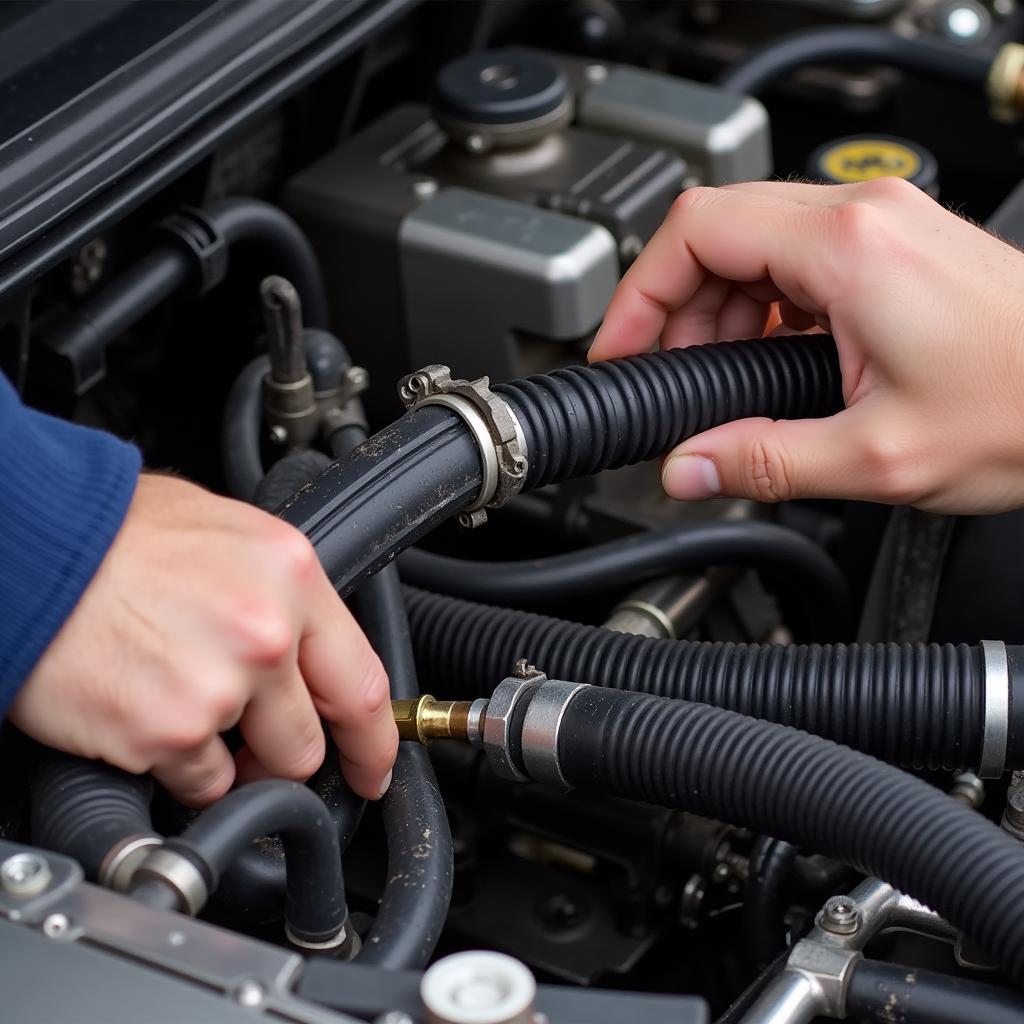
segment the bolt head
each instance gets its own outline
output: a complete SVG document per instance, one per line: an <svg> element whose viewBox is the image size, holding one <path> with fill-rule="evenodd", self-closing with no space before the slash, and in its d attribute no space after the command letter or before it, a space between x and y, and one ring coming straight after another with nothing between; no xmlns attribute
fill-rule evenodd
<svg viewBox="0 0 1024 1024"><path fill-rule="evenodd" d="M48 938L55 939L61 939L67 934L70 928L70 922L67 916L62 913L54 913L47 916L42 923L42 931Z"/></svg>
<svg viewBox="0 0 1024 1024"><path fill-rule="evenodd" d="M439 188L438 182L433 179L422 179L414 182L412 186L412 193L419 198L428 198L434 195L438 192Z"/></svg>
<svg viewBox="0 0 1024 1024"><path fill-rule="evenodd" d="M25 897L36 895L45 890L52 878L52 873L45 858L36 853L24 852L9 857L0 864L0 884L5 892L12 896Z"/></svg>
<svg viewBox="0 0 1024 1024"><path fill-rule="evenodd" d="M282 425L275 425L269 430L269 435L272 442L279 445L284 445L288 439L287 431Z"/></svg>
<svg viewBox="0 0 1024 1024"><path fill-rule="evenodd" d="M827 900L820 915L819 923L822 928L835 934L852 934L857 931L860 921L860 911L855 901L847 896L833 896Z"/></svg>
<svg viewBox="0 0 1024 1024"><path fill-rule="evenodd" d="M373 1024L415 1024L413 1018L408 1014L402 1011L392 1010L380 1015L374 1020Z"/></svg>
<svg viewBox="0 0 1024 1024"><path fill-rule="evenodd" d="M248 1008L257 1008L263 1004L265 997L265 991L262 985L254 980L246 980L239 985L235 992L235 1000L242 1006Z"/></svg>

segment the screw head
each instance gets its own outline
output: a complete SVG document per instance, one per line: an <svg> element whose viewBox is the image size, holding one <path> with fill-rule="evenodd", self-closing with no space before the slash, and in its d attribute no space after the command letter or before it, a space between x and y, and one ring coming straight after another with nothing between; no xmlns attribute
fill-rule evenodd
<svg viewBox="0 0 1024 1024"><path fill-rule="evenodd" d="M45 858L35 853L23 852L9 857L0 864L0 884L5 892L12 896L25 897L36 895L45 890L52 878L52 873Z"/></svg>
<svg viewBox="0 0 1024 1024"><path fill-rule="evenodd" d="M408 1014L402 1011L392 1010L380 1015L374 1019L373 1024L415 1024L413 1018Z"/></svg>
<svg viewBox="0 0 1024 1024"><path fill-rule="evenodd" d="M271 441L276 444L281 445L285 444L288 438L286 429L280 425L275 425L270 429L269 433Z"/></svg>
<svg viewBox="0 0 1024 1024"><path fill-rule="evenodd" d="M476 154L483 154L488 148L487 142L484 137L478 134L471 134L464 141L465 148L471 153Z"/></svg>
<svg viewBox="0 0 1024 1024"><path fill-rule="evenodd" d="M257 1008L263 1004L265 997L265 991L262 985L254 980L245 980L235 990L235 1000L242 1006L248 1008Z"/></svg>
<svg viewBox="0 0 1024 1024"><path fill-rule="evenodd" d="M820 915L819 923L822 928L835 934L847 935L856 932L860 922L860 912L856 902L847 896L833 896L827 900Z"/></svg>
<svg viewBox="0 0 1024 1024"><path fill-rule="evenodd" d="M585 70L585 77L589 84L597 84L606 80L610 71L606 65L594 63L587 66Z"/></svg>
<svg viewBox="0 0 1024 1024"><path fill-rule="evenodd" d="M422 179L414 182L411 189L414 195L419 198L428 198L434 195L438 192L439 188L438 182L433 179Z"/></svg>
<svg viewBox="0 0 1024 1024"><path fill-rule="evenodd" d="M369 381L369 376L368 372L365 368L357 366L353 366L345 371L344 378L345 384L351 389L356 392L364 391L368 387Z"/></svg>
<svg viewBox="0 0 1024 1024"><path fill-rule="evenodd" d="M70 922L67 916L62 913L54 913L47 916L42 923L42 931L48 938L55 939L63 938L68 932L70 928Z"/></svg>

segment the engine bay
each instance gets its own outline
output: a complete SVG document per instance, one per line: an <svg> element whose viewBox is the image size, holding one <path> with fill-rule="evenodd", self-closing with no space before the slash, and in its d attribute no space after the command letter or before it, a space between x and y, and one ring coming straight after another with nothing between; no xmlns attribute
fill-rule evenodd
<svg viewBox="0 0 1024 1024"><path fill-rule="evenodd" d="M1024 532L1021 512L962 518L857 502L671 501L662 490L658 460L683 438L740 416L814 417L843 408L839 363L829 335L729 342L587 366L587 353L616 286L680 195L697 186L772 179L845 183L896 175L1011 242L1024 244L1024 169L1019 117L1024 107L1024 12L1014 0L327 0L264 4L80 4L0 13L0 51L46 34L69 7L87 8L6 76L15 96L31 74L65 68L50 91L8 114L9 216L0 226L0 367L30 406L134 440L151 471L172 472L278 515L302 530L387 667L402 744L391 789L378 804L357 800L342 781L334 750L307 785L253 782L198 813L179 804L150 779L43 748L6 722L0 735L0 970L9 1020L334 1022L500 1024L900 1022L1024 1021L1024 947L1004 905L1024 868L1024 642L1014 613L1024 596L1012 554ZM103 137L107 102L129 142ZM31 130L47 143L25 154L18 147ZM153 74L153 108L136 105ZM164 121L187 98L193 115Z"/></svg>

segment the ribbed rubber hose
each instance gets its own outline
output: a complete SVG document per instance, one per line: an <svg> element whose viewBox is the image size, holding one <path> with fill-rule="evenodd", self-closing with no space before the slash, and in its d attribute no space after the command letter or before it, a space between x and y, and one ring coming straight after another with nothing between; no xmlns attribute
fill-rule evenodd
<svg viewBox="0 0 1024 1024"><path fill-rule="evenodd" d="M691 812L750 829L841 860L866 875L879 878L926 904L961 930L1006 969L1017 986L1024 985L1024 918L1016 910L1024 901L1024 860L1019 843L980 815L921 780L860 753L803 732L704 705L594 687L581 690L563 711L558 734L558 762L569 786Z"/></svg>
<svg viewBox="0 0 1024 1024"><path fill-rule="evenodd" d="M906 38L887 29L868 27L839 26L793 32L775 39L723 72L715 82L718 87L730 93L755 95L777 79L807 65L820 66L843 64L886 65L913 72L935 79L974 88L983 97L987 74L996 54L924 37Z"/></svg>
<svg viewBox="0 0 1024 1024"><path fill-rule="evenodd" d="M833 339L824 335L806 335L715 344L630 357L583 367L574 367L495 387L516 413L524 434L529 465L524 484L525 490L662 456L684 439L718 424L745 417L797 418L825 416L842 408L841 378ZM282 506L277 513L309 536L332 582L344 593L352 590L359 578L380 568L439 523L464 508L480 490L481 458L465 423L456 414L440 407L424 407L406 416L360 445L350 457L337 461Z"/></svg>
<svg viewBox="0 0 1024 1024"><path fill-rule="evenodd" d="M516 414L525 434L529 465L524 491L660 457L685 439L719 424L754 416L784 419L821 417L842 409L841 377L833 338L823 335L806 335L721 343L620 358L583 367L571 367L493 387L506 398Z"/></svg>
<svg viewBox="0 0 1024 1024"><path fill-rule="evenodd" d="M404 581L414 586L479 602L530 608L613 590L674 572L705 569L712 565L742 565L779 572L801 592L822 618L835 622L841 619L847 604L846 582L835 563L822 548L794 530L759 521L723 521L685 525L642 533L565 554L513 562L476 562L449 557L413 548L400 555L399 568Z"/></svg>
<svg viewBox="0 0 1024 1024"><path fill-rule="evenodd" d="M135 776L103 762L88 760L54 750L40 749L36 754L31 786L30 835L34 845L70 856L80 864L90 880L96 881L103 861L115 845L134 835L155 835L150 815L153 785L150 776Z"/></svg>
<svg viewBox="0 0 1024 1024"><path fill-rule="evenodd" d="M530 613L480 605L406 588L406 601L418 664L426 685L438 696L473 698L483 695L510 673L517 658L525 657L551 677L703 703L807 730L905 767L955 770L977 766L982 737L984 682L981 649L972 646L891 644L773 645L677 641L634 636ZM1011 668L1010 730L1006 767L1024 767L1024 694L1017 648L1008 648Z"/></svg>

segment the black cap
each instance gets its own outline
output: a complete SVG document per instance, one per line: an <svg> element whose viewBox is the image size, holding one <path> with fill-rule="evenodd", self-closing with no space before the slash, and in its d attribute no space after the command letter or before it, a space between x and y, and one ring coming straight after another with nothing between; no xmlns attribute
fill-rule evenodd
<svg viewBox="0 0 1024 1024"><path fill-rule="evenodd" d="M468 55L450 62L441 69L436 80L435 108L439 114L456 121L481 125L511 125L530 122L550 114L563 105L569 94L569 82L561 68L541 55L522 50L510 48Z"/></svg>

